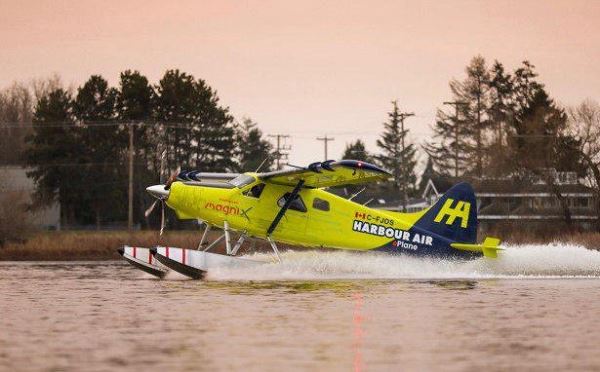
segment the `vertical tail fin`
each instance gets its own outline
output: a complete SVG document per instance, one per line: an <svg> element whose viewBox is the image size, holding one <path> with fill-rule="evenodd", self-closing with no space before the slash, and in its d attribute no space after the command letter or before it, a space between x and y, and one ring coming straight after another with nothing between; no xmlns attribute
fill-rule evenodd
<svg viewBox="0 0 600 372"><path fill-rule="evenodd" d="M415 226L436 234L444 238L455 242L472 243L476 243L478 222L477 217L477 208L475 194L470 184L462 182L454 186L449 190L416 222Z"/></svg>

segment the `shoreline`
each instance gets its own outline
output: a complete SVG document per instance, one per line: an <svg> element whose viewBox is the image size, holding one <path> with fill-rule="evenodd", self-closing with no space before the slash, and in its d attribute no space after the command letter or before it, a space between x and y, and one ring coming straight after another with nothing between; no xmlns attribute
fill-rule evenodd
<svg viewBox="0 0 600 372"><path fill-rule="evenodd" d="M161 238L156 231L66 231L40 232L32 235L26 241L17 243L12 242L0 247L0 261L54 261L58 262L73 261L97 261L118 260L122 259L116 250L123 245L146 247L158 245L170 246L191 249L196 249L201 235L200 231L186 230L165 232ZM525 234L510 234L502 243L507 244L549 244L553 242L580 245L592 250L600 250L600 233L594 232L579 232L567 235L538 237ZM256 246L258 251L270 251L268 243L264 241L258 240ZM212 241L219 236L220 231L213 231L209 233L208 240ZM213 251L224 253L224 243L220 243ZM294 247L281 245L282 250Z"/></svg>
<svg viewBox="0 0 600 372"><path fill-rule="evenodd" d="M116 249L126 245L142 247L150 247L158 245L169 246L191 249L196 249L203 232L198 230L166 231L161 238L157 231L144 230L130 232L126 231L47 231L34 233L25 242L9 242L0 248L0 261L91 261L122 260ZM256 247L258 251L271 250L267 242L257 241ZM225 244L222 242L210 250L217 253L225 253ZM220 235L220 231L211 231L208 235L208 241L213 241ZM233 233L232 238L237 240L237 234ZM289 248L285 245L280 245L281 248Z"/></svg>

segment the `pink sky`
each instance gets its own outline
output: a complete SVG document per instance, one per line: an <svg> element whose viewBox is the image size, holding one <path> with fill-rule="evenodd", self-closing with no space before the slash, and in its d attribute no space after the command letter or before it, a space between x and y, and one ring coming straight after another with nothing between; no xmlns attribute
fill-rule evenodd
<svg viewBox="0 0 600 372"><path fill-rule="evenodd" d="M218 91L222 101L238 117L246 115L257 121L265 133L287 133L292 135L291 162L301 164L322 159L323 147L313 138L327 134L336 138L330 145L330 158L339 158L346 142L358 137L365 139L370 150L376 150L375 143L393 99L398 99L401 108L418 114L407 121L414 140L420 142L427 138L436 108L449 96L448 81L453 77L462 78L465 65L477 53L489 60L499 59L511 70L526 58L533 63L552 96L565 105L575 104L586 98L600 99L600 1L252 1L19 1L0 0L0 86L58 73L66 83L80 85L90 74L101 74L114 84L120 71L137 68L155 83L167 68L178 68L206 81Z"/></svg>

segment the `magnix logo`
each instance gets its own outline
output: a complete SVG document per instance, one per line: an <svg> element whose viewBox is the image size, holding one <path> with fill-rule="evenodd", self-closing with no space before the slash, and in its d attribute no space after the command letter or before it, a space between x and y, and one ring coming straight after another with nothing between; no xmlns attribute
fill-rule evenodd
<svg viewBox="0 0 600 372"><path fill-rule="evenodd" d="M460 226L463 228L467 228L468 224L470 208L471 208L471 203L463 201L458 201L453 208L454 199L448 198L445 202L435 218L434 222L440 223L447 215L448 217L445 223L448 225L452 225L457 218L461 218L461 222Z"/></svg>

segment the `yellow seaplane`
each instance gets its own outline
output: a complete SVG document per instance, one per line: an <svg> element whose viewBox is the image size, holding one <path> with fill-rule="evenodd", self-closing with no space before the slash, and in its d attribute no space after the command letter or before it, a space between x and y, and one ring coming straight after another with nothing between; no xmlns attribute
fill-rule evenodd
<svg viewBox="0 0 600 372"><path fill-rule="evenodd" d="M327 248L435 257L447 259L469 259L481 257L497 258L500 239L488 237L480 244L476 243L478 222L475 193L468 183L459 183L446 192L436 203L427 209L414 213L403 213L371 208L327 191L330 187L383 181L391 179L390 173L373 164L355 160L330 161L312 163L308 166L261 173L248 172L243 174L188 172L181 172L164 184L147 187L147 191L161 202L173 209L179 219L193 219L205 224L205 229L197 249L185 249L161 246L148 248L126 246L118 250L122 257L135 266L158 277L163 277L170 269L195 279L203 279L208 271L215 268L259 265L265 262L237 255L248 238L268 240L277 260L281 261L277 242L303 247ZM208 244L206 235L213 228L222 229L223 235ZM225 255L209 251L224 239L226 250ZM232 232L239 236L236 241L232 241Z"/></svg>

